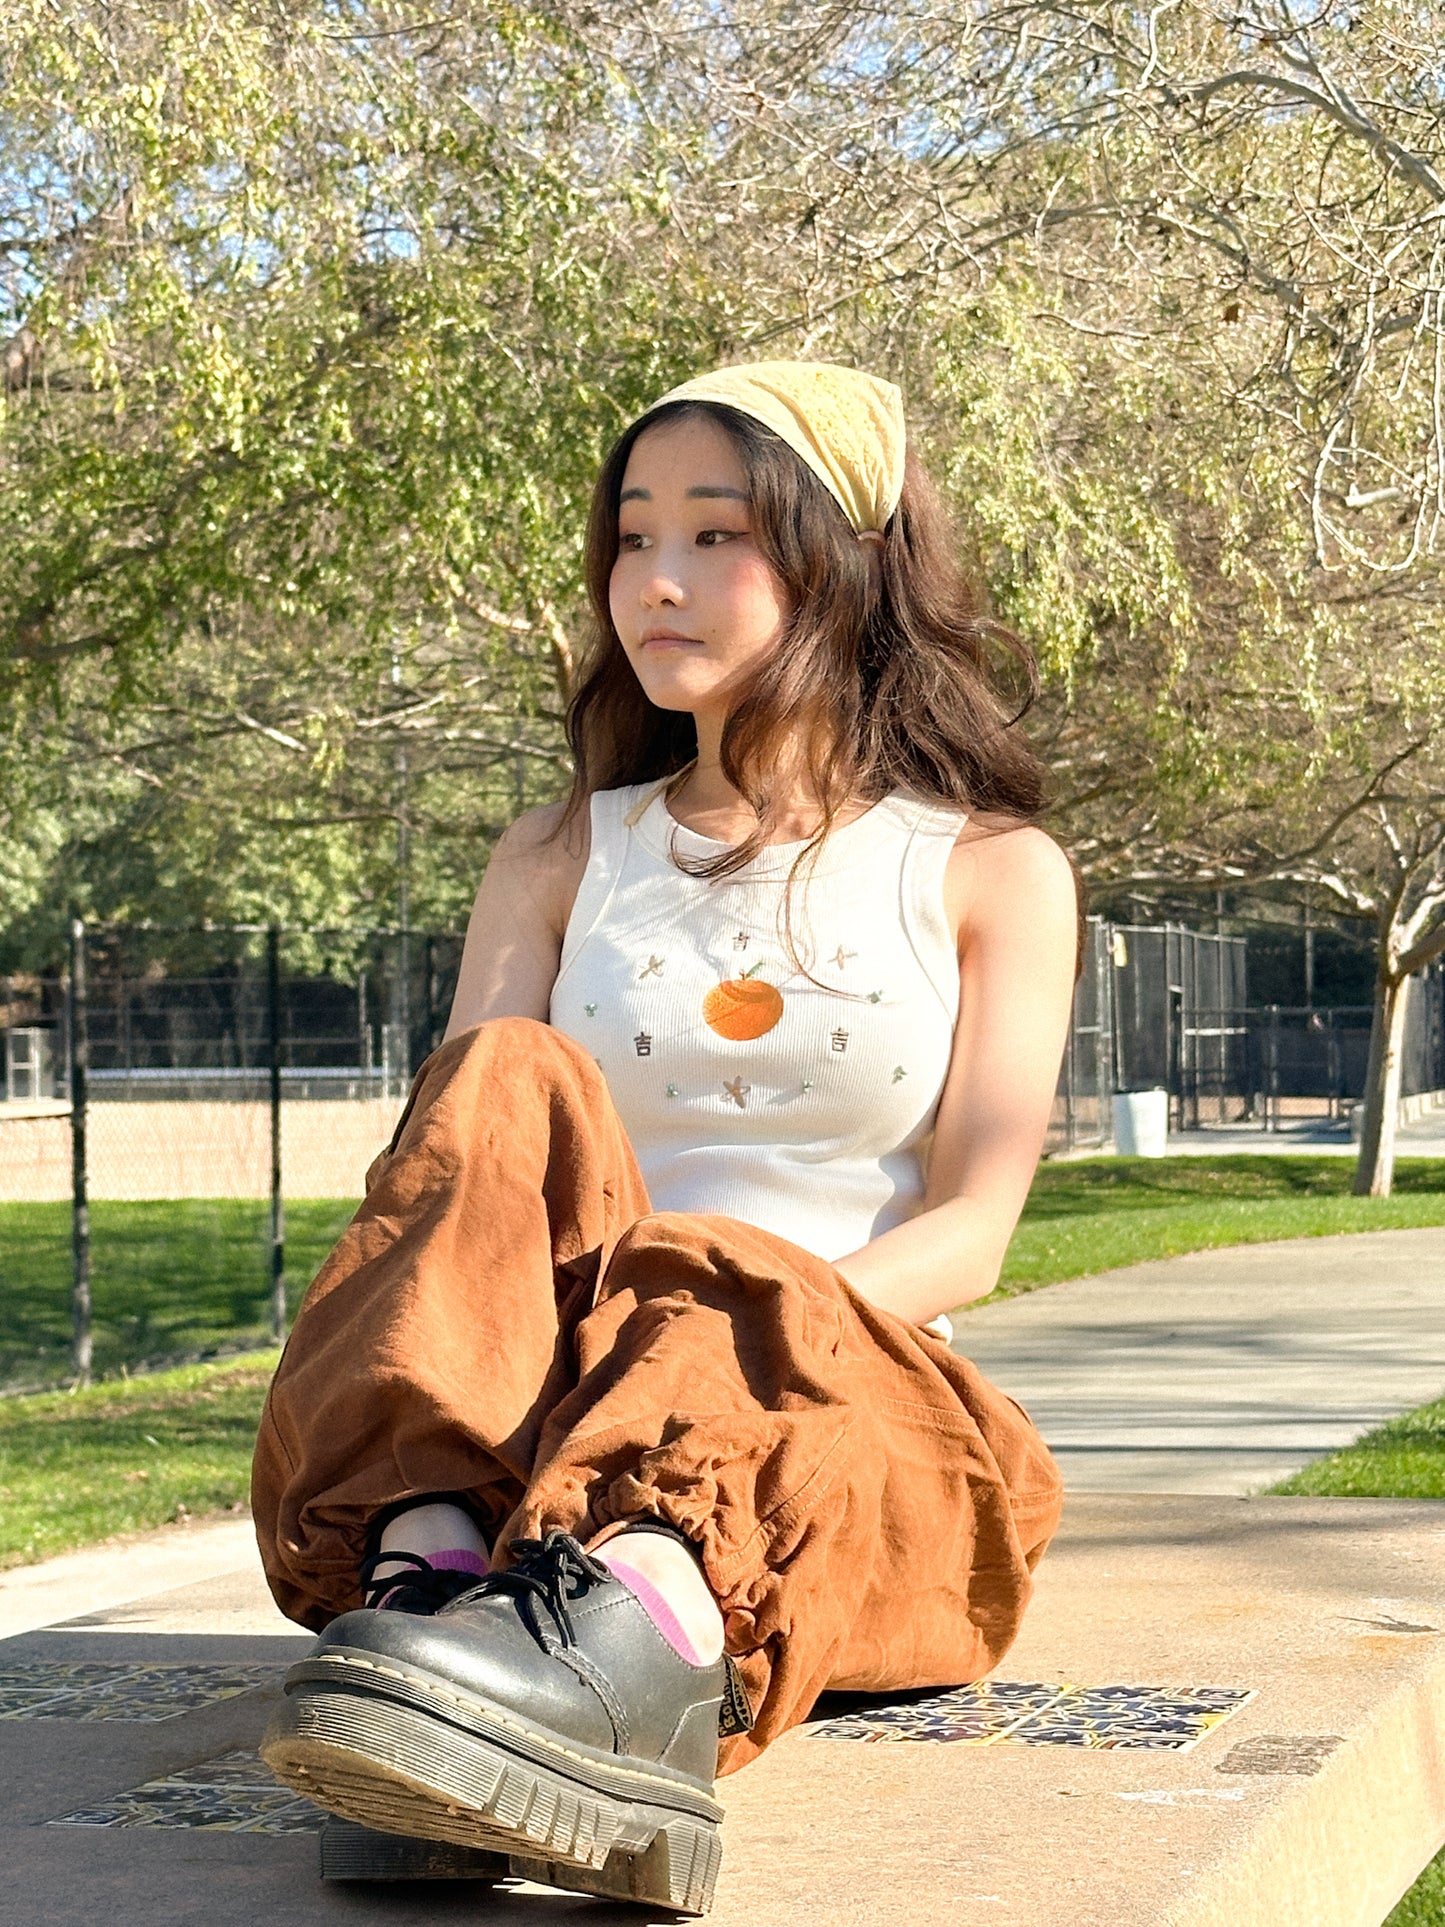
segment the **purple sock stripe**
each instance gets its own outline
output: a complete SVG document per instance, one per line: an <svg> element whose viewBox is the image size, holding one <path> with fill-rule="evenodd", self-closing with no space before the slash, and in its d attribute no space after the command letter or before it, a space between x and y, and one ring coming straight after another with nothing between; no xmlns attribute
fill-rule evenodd
<svg viewBox="0 0 1445 1927"><path fill-rule="evenodd" d="M453 1548L428 1556L429 1562L436 1570L456 1570L478 1578L485 1577L491 1569L485 1557L465 1548ZM384 1609L395 1593L408 1582L408 1570L394 1575L394 1583L377 1600L378 1609Z"/></svg>
<svg viewBox="0 0 1445 1927"><path fill-rule="evenodd" d="M432 1567L439 1570L458 1570L480 1578L486 1576L490 1569L487 1559L471 1550L462 1548L454 1548L427 1555Z"/></svg>
<svg viewBox="0 0 1445 1927"><path fill-rule="evenodd" d="M706 1663L703 1656L696 1650L664 1597L649 1578L629 1565L620 1555L611 1555L604 1549L596 1555L637 1597L660 1632L682 1659L695 1666Z"/></svg>

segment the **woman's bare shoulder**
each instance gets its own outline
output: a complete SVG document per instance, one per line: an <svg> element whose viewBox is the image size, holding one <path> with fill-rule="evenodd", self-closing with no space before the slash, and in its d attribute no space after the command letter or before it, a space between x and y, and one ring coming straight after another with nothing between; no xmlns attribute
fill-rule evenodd
<svg viewBox="0 0 1445 1927"><path fill-rule="evenodd" d="M564 829L566 803L564 799L527 809L512 821L495 844L491 862L502 866L512 880L527 885L530 894L547 908L548 921L559 941L564 934L590 854L590 810L583 808Z"/></svg>
<svg viewBox="0 0 1445 1927"><path fill-rule="evenodd" d="M945 871L945 900L957 948L961 949L971 919L983 914L1007 916L1027 912L1031 904L1077 898L1077 879L1071 861L1059 843L1040 826L1004 812L972 812L960 829Z"/></svg>

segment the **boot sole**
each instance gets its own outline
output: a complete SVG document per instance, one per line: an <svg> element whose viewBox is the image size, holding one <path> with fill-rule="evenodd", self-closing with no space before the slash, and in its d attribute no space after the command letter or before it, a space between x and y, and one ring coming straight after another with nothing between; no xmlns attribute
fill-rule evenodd
<svg viewBox="0 0 1445 1927"><path fill-rule="evenodd" d="M513 1873L540 1883L701 1914L710 1908L721 1855L720 1808L697 1784L584 1748L428 1676L356 1655L333 1654L292 1670L285 1703L273 1715L260 1754L278 1777L332 1812L382 1835L400 1835L506 1857ZM378 1871L363 1872L361 1845L332 1877L386 1879L389 1849L384 1842L366 1851Z"/></svg>
<svg viewBox="0 0 1445 1927"><path fill-rule="evenodd" d="M323 1823L318 1837L321 1878L331 1880L399 1881L432 1880L469 1880L494 1884L507 1878L512 1871L507 1855L459 1846L449 1842L384 1833L332 1816Z"/></svg>

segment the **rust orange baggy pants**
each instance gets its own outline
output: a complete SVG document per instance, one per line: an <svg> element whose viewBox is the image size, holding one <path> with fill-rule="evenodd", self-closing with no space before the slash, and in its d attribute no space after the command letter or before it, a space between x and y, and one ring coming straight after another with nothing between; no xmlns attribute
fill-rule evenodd
<svg viewBox="0 0 1445 1927"><path fill-rule="evenodd" d="M562 1528L586 1541L611 1523L654 1513L694 1539L757 1718L752 1734L724 1741L720 1771L735 1769L804 1717L822 1689L879 1690L966 1683L989 1672L1013 1640L1031 1590L1031 1572L1059 1521L1058 1470L1022 1409L940 1341L862 1299L831 1264L783 1238L725 1215L655 1212L600 1067L576 1040L535 1019L494 1018L440 1047L420 1069L392 1145L368 1171L364 1201L305 1297L266 1401L255 1456L252 1505L266 1576L283 1612L313 1629L361 1603L356 1574L375 1512L413 1494L468 1492L493 1525L499 1557L510 1539Z"/></svg>

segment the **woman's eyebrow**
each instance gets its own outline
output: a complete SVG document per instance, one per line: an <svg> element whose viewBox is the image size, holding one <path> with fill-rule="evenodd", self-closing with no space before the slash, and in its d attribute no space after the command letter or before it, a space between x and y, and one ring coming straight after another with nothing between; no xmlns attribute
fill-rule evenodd
<svg viewBox="0 0 1445 1927"><path fill-rule="evenodd" d="M697 485L686 489L686 497L692 499L733 499L747 504L750 498L745 491L723 485ZM623 490L618 498L619 506L633 500L648 501L652 500L650 491L635 486Z"/></svg>

